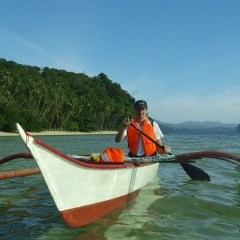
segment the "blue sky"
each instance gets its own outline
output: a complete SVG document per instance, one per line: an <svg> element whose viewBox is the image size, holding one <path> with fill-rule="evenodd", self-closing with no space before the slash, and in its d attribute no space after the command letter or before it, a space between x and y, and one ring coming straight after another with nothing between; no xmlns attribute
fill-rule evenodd
<svg viewBox="0 0 240 240"><path fill-rule="evenodd" d="M223 123L240 123L240 0L234 0L101 0L43 0L39 1L25 0L0 0L1 13L0 18L0 57L20 63L33 66L54 68L79 73L85 72L89 76L96 76L103 71L112 81L118 83L136 99L145 99L148 103L150 116L163 122L172 123L180 123L186 121L219 121Z"/></svg>

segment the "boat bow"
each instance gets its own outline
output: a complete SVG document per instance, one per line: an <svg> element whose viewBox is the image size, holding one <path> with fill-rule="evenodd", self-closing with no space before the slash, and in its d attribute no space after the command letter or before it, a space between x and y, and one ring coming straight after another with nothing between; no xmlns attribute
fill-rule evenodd
<svg viewBox="0 0 240 240"><path fill-rule="evenodd" d="M20 135L36 161L57 207L65 221L72 227L78 227L83 226L100 218L112 210L125 204L128 200L137 195L141 188L154 178L158 169L158 163L147 163L143 164L125 163L103 163L99 164L77 160L55 149L35 138L23 130L21 126L17 123L17 128Z"/></svg>

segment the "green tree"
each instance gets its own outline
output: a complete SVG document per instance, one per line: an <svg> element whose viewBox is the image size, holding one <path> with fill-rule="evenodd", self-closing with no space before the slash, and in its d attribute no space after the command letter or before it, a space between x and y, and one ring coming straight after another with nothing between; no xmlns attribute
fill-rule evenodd
<svg viewBox="0 0 240 240"><path fill-rule="evenodd" d="M100 73L98 76L90 77L83 73L77 73L68 72L63 70L51 69L47 67L43 68L18 64L12 61L7 61L4 59L0 59L0 111L1 115L0 120L0 131L15 131L15 123L19 122L29 131L38 131L56 129L72 131L77 131L116 130L124 118L128 117L132 114L134 99L127 91L123 90L119 84L112 82L105 73Z"/></svg>

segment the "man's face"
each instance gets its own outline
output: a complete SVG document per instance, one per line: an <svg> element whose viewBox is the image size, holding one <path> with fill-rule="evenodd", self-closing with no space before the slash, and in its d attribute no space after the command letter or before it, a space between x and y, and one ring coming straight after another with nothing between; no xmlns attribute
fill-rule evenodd
<svg viewBox="0 0 240 240"><path fill-rule="evenodd" d="M147 109L140 107L139 108L135 108L134 110L135 112L135 116L138 121L140 120L143 121L146 119L148 111Z"/></svg>

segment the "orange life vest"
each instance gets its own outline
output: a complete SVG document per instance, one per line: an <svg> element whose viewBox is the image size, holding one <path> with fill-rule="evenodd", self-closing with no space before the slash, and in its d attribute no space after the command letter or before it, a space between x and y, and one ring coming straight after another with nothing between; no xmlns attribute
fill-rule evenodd
<svg viewBox="0 0 240 240"><path fill-rule="evenodd" d="M124 162L124 150L122 149L111 148L107 148L107 149L103 151L100 155L100 157L99 161L102 162Z"/></svg>
<svg viewBox="0 0 240 240"><path fill-rule="evenodd" d="M128 143L130 152L135 156L137 155L138 150L138 146L139 138L142 137L143 143L144 148L146 156L150 156L156 153L157 151L156 144L144 136L140 133L138 133L136 129L135 129L130 125L128 128ZM147 117L143 123L142 131L148 135L153 139L156 140L156 138L154 132L154 128L150 122L148 118ZM138 124L135 118L133 122L136 127L138 127Z"/></svg>

